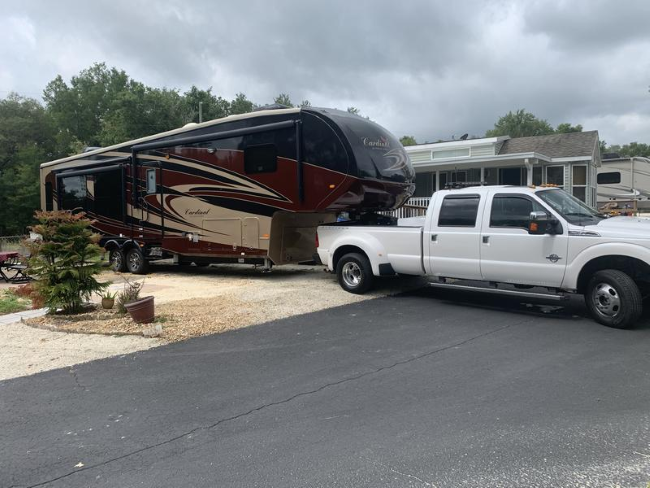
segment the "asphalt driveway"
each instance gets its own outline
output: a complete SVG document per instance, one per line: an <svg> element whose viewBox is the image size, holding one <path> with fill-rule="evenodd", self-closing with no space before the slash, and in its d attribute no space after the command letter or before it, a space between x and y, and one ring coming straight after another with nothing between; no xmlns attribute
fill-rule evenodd
<svg viewBox="0 0 650 488"><path fill-rule="evenodd" d="M382 298L60 370L0 383L0 486L222 487L389 486L646 486L650 476L650 325L631 331L610 330L580 316L583 311L579 303L562 309L521 305L515 302L425 290L405 296Z"/></svg>

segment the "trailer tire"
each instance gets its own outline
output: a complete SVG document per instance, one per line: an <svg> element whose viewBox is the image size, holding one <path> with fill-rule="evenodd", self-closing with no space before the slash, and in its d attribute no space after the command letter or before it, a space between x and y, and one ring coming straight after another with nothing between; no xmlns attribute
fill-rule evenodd
<svg viewBox="0 0 650 488"><path fill-rule="evenodd" d="M350 253L341 257L337 263L336 270L338 281L341 287L346 291L355 294L363 294L371 288L374 277L370 263L366 256L358 253Z"/></svg>
<svg viewBox="0 0 650 488"><path fill-rule="evenodd" d="M606 326L621 329L631 328L637 322L642 312L642 296L638 287L631 277L622 271L609 269L598 271L589 282L584 296L587 308L594 319L598 322Z"/></svg>
<svg viewBox="0 0 650 488"><path fill-rule="evenodd" d="M109 254L109 258L111 269L115 272L122 272L126 271L126 260L124 252L120 249L112 249Z"/></svg>
<svg viewBox="0 0 650 488"><path fill-rule="evenodd" d="M127 252L126 257L126 266L129 272L136 274L146 274L148 267L148 263L145 258L141 250L137 247L133 247Z"/></svg>

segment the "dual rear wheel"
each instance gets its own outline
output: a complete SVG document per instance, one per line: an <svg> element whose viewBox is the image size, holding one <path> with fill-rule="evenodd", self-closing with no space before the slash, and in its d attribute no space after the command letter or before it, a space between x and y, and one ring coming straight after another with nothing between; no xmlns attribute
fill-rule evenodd
<svg viewBox="0 0 650 488"><path fill-rule="evenodd" d="M148 269L148 264L142 252L139 248L133 247L125 252L120 249L115 249L111 251L109 257L112 270L118 272L123 272L128 271L134 274L145 274Z"/></svg>

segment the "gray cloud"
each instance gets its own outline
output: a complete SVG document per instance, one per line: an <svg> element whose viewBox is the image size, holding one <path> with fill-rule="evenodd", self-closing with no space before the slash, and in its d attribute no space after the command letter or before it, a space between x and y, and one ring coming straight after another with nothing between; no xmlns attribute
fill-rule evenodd
<svg viewBox="0 0 650 488"><path fill-rule="evenodd" d="M215 92L229 98L242 91L257 103L267 103L280 92L288 92L295 102L308 98L315 105L344 108L353 105L398 135L411 134L424 141L468 133L481 135L505 112L523 107L555 125L561 122L581 123L588 129L597 129L608 142L650 141L650 34L643 24L650 16L650 4L644 0L619 2L601 0L489 1L446 2L334 1L326 2L282 0L267 2L262 0L213 2L208 0L154 2L118 0L89 2L62 0L56 2L42 1L0 3L0 97L10 90L38 97L47 82L60 74L66 79L96 61L105 61L149 85L185 89L194 84L201 87L213 86Z"/></svg>

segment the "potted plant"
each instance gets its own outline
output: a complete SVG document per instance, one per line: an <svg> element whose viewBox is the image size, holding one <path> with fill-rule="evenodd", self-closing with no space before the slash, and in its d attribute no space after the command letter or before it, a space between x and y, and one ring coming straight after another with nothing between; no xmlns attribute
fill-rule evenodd
<svg viewBox="0 0 650 488"><path fill-rule="evenodd" d="M144 284L144 280L141 282L131 282L125 279L124 289L117 297L119 313L124 313L128 311L134 321L138 323L151 323L154 319L154 296L140 298L140 292Z"/></svg>
<svg viewBox="0 0 650 488"><path fill-rule="evenodd" d="M116 292L112 293L109 291L107 291L102 294L102 298L101 305L102 303L102 308L107 310L112 309L115 303L115 299L117 294Z"/></svg>

